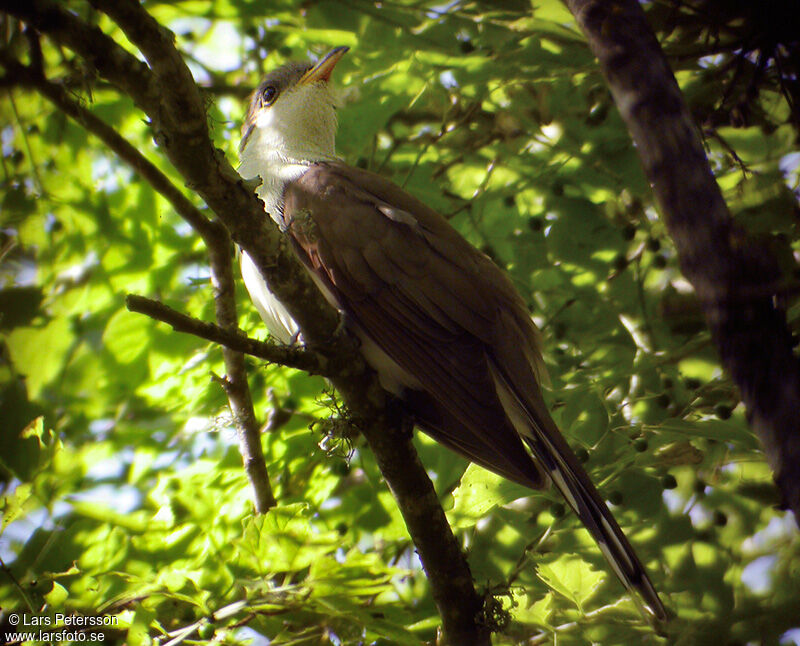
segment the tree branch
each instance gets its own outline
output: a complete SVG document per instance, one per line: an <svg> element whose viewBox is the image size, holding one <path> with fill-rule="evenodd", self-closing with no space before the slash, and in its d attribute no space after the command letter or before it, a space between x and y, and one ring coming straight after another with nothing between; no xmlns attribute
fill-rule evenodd
<svg viewBox="0 0 800 646"><path fill-rule="evenodd" d="M226 348L271 362L315 374L326 375L327 360L322 356L300 346L283 346L268 342L259 341L243 335L240 330L227 329L186 315L158 301L134 294L127 294L126 299L126 306L129 311L143 314L154 319L170 325L175 331L190 334L221 345Z"/></svg>
<svg viewBox="0 0 800 646"><path fill-rule="evenodd" d="M203 238L208 250L215 293L216 314L218 323L227 330L238 330L234 296L234 285L230 265L230 239L226 229L207 220L193 204L173 185L171 181L116 131L70 97L64 88L47 80L35 63L37 57L32 56L33 64L29 67L19 64L4 51L0 51L0 63L18 83L34 88L65 113L98 137L124 161L149 182L151 186L168 200L176 210ZM228 378L222 382L229 400L240 441L240 449L248 478L253 488L255 509L259 513L263 513L276 504L271 488L261 445L259 427L254 413L242 355L224 345L222 349Z"/></svg>
<svg viewBox="0 0 800 646"><path fill-rule="evenodd" d="M691 115L669 66L646 20L641 5L634 0L566 0L601 67L622 116L630 132L679 255L681 269L696 291L724 365L741 391L752 427L760 438L777 483L800 524L800 386L800 364L793 353L785 312L776 293L781 274L777 264L766 249L757 246L733 221L711 171Z"/></svg>
<svg viewBox="0 0 800 646"><path fill-rule="evenodd" d="M414 452L407 433L398 430L396 411L387 408L388 398L354 346L352 339L340 328L338 315L326 302L265 213L262 204L211 143L200 93L185 86L193 83L168 34L135 0L95 0L95 5L107 11L151 63L152 72L96 28L91 28L49 0L0 1L0 6L83 56L101 75L128 94L149 115L157 143L192 188L196 190L258 266L274 293L282 300L301 327L307 343L326 356L331 379L355 417L364 421L361 427L392 490L428 576L443 623L444 643L459 646L463 644L489 645L489 631L479 624L477 616L482 604L473 586L467 562L450 528L429 478Z"/></svg>
<svg viewBox="0 0 800 646"><path fill-rule="evenodd" d="M159 90L147 65L130 54L97 27L87 24L74 13L49 0L0 0L0 8L76 52L80 53L89 65L109 80L125 94L131 97L137 105L148 114L157 111L159 104Z"/></svg>
<svg viewBox="0 0 800 646"><path fill-rule="evenodd" d="M173 183L153 164L113 128L75 100L64 86L48 80L35 68L23 65L4 50L0 50L0 65L6 69L9 75L9 81L15 85L33 88L50 101L63 112L101 140L104 144L146 181L171 204L177 213L204 238L204 242L218 234L211 223Z"/></svg>
<svg viewBox="0 0 800 646"><path fill-rule="evenodd" d="M222 351L226 369L226 378L223 383L234 417L245 470L254 492L255 511L262 515L277 504L272 491L261 444L261 436L252 401L243 354L223 345ZM218 226L219 233L208 246L208 251L214 294L216 319L223 330L234 334L239 330L235 299L235 291L231 260L233 249L229 234L224 227Z"/></svg>
<svg viewBox="0 0 800 646"><path fill-rule="evenodd" d="M403 430L402 425L392 421L390 408L388 418L382 419L380 424L373 424L360 428L375 456L379 467L398 505L431 585L432 594L442 619L444 631L442 644L452 646L470 645L479 646L491 646L491 628L481 623L481 614L485 602L476 592L466 559L453 535L444 511L425 469L412 443L411 427Z"/></svg>

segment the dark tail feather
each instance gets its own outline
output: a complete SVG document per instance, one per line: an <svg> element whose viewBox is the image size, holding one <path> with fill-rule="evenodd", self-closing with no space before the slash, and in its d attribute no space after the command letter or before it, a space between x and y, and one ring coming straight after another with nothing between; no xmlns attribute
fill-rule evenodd
<svg viewBox="0 0 800 646"><path fill-rule="evenodd" d="M577 461L573 454L568 456L573 460L564 460L562 453L552 446L545 448L549 442L545 439L524 437L534 454L549 473L553 482L597 543L614 572L626 588L630 591L635 602L640 606L639 599L644 600L646 615L661 621L667 621L667 612L636 553L614 518L581 467L568 464Z"/></svg>
<svg viewBox="0 0 800 646"><path fill-rule="evenodd" d="M492 362L490 366L500 400L510 420L518 432L531 449L534 456L597 543L612 569L623 584L631 593L635 603L641 608L641 600L645 603L644 616L662 623L669 618L666 610L636 553L574 454L551 418L537 387L523 394L512 385L498 366Z"/></svg>

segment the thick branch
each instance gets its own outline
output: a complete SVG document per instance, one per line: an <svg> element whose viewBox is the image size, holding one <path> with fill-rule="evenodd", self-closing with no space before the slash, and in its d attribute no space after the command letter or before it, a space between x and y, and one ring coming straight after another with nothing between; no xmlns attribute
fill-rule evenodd
<svg viewBox="0 0 800 646"><path fill-rule="evenodd" d="M566 0L603 69L618 108L629 129L671 235L677 247L682 271L694 286L725 367L741 391L753 428L760 438L779 487L800 523L800 388L800 364L793 353L784 310L777 304L776 289L780 282L780 270L766 249L760 248L734 224L707 162L697 129L666 60L637 0Z"/></svg>
<svg viewBox="0 0 800 646"><path fill-rule="evenodd" d="M389 440L398 436L386 407L386 395L353 346L352 340L338 328L338 314L327 304L265 214L263 206L210 141L206 122L194 117L204 110L197 90L184 92L189 72L175 69L177 55L171 40L137 1L123 0L114 3L99 0L95 3L116 18L130 40L140 46L153 67L152 72L101 32L85 25L47 0L33 0L23 3L0 0L0 5L83 56L109 81L129 94L149 115L158 144L187 182L201 196L255 262L271 287L302 327L305 340L328 357L331 379L356 417L364 420L365 434L397 499L428 576L443 622L445 644L489 644L488 632L476 622L480 601L474 589L468 567L445 518L429 479L414 453L407 436L398 444ZM187 120L173 109L185 102ZM57 18L69 16L69 29L65 30Z"/></svg>
<svg viewBox="0 0 800 646"><path fill-rule="evenodd" d="M0 8L73 50L81 54L89 65L109 80L124 93L132 98L139 107L149 114L157 110L159 103L159 92L154 79L146 64L131 55L97 27L87 24L74 13L70 12L51 0L0 0Z"/></svg>
<svg viewBox="0 0 800 646"><path fill-rule="evenodd" d="M96 135L113 151L143 177L160 193L167 198L181 216L202 235L209 251L215 294L217 321L227 331L234 333L237 328L233 278L230 266L230 240L227 230L208 221L190 201L151 163L114 129L72 99L62 87L46 80L38 68L23 66L0 50L0 64L20 83L34 88L92 133ZM263 514L276 503L271 487L261 446L259 429L253 409L242 354L223 345L223 354L226 365L227 379L223 381L237 428L245 469L254 492L255 510Z"/></svg>
<svg viewBox="0 0 800 646"><path fill-rule="evenodd" d="M406 425L399 401L390 401L390 397L368 373L344 380L335 380L336 386L354 416L354 423L363 434L397 503L431 586L432 594L442 619L444 636L440 646L491 646L490 630L479 622L483 601L475 591L470 571L464 555L453 534L435 491L412 443L411 427Z"/></svg>

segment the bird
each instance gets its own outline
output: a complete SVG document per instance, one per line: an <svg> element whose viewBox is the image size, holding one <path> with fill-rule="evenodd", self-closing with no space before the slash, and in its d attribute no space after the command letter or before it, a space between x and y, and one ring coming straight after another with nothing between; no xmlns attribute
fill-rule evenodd
<svg viewBox="0 0 800 646"><path fill-rule="evenodd" d="M252 95L242 129L239 172L244 178L261 179L256 192L324 296L341 313L344 326L358 339L360 352L377 374L383 388L399 399L417 428L478 465L534 490L554 485L593 537L612 569L647 618L662 623L668 614L643 564L550 415L539 386L546 378L540 335L525 302L506 274L430 207L379 174L344 164L335 154L338 98L330 83L332 70L350 48L336 47L316 63L290 62L269 73ZM294 343L301 332L286 308L274 296L251 258L244 252L240 255L242 276L249 294L271 334L283 343Z"/></svg>

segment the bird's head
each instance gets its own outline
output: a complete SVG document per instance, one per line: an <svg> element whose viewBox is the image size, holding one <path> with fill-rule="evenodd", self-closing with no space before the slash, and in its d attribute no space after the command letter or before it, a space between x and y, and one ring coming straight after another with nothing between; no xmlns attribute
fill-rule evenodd
<svg viewBox="0 0 800 646"><path fill-rule="evenodd" d="M270 73L253 94L248 112L242 128L242 138L239 151L243 165L278 158L290 161L315 161L333 157L335 150L335 136L337 124L335 109L336 99L329 85L329 80L334 67L349 48L337 46L316 64L306 63L289 63Z"/></svg>

